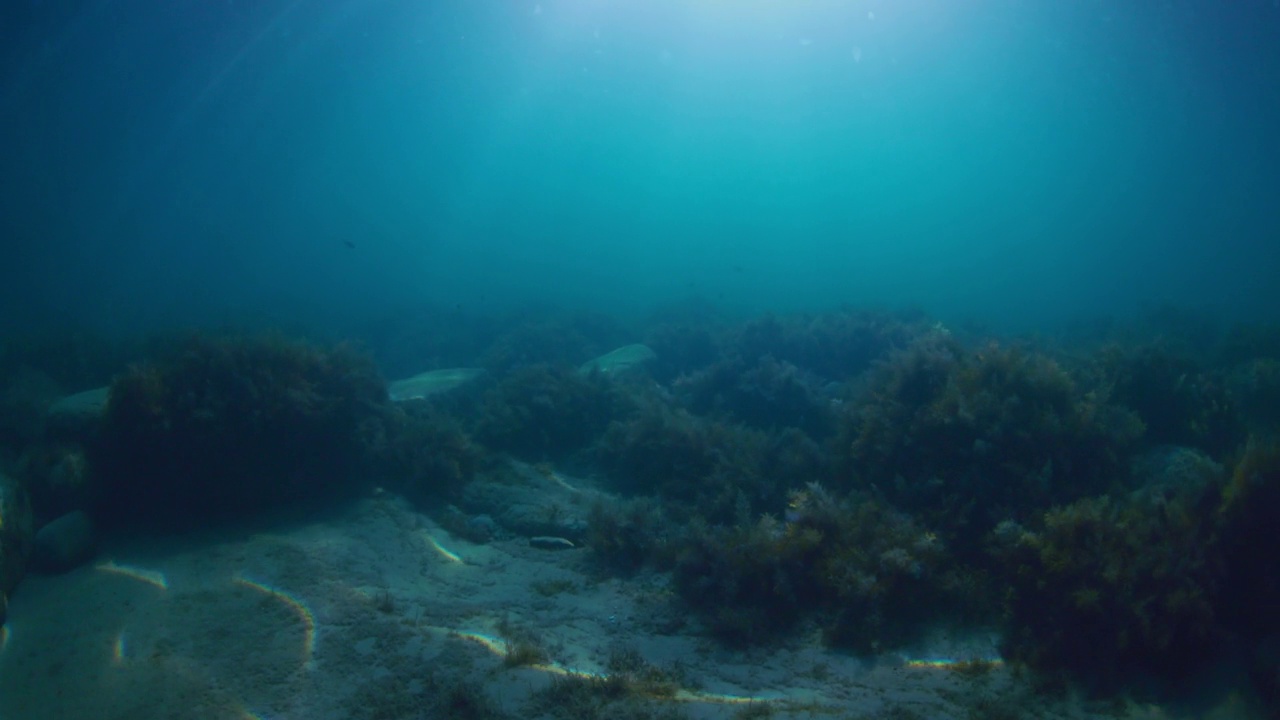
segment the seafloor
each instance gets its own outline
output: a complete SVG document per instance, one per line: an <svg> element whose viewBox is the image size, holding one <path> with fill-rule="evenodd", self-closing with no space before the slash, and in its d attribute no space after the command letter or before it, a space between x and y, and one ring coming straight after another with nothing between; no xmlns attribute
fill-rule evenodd
<svg viewBox="0 0 1280 720"><path fill-rule="evenodd" d="M118 540L92 565L56 577L29 577L13 600L0 651L0 719L197 718L232 720L283 718L382 720L405 718L1094 718L1249 717L1244 701L1230 696L1194 715L1148 704L1039 692L1031 678L999 663L993 634L937 635L913 648L867 659L832 650L806 632L767 647L733 652L701 634L672 598L665 578L645 573L625 580L600 576L579 549L550 550L531 547L529 538L503 529L502 520L553 506L566 513L584 513L597 492L581 480L519 466L491 496L496 538L480 545L453 536L393 494L380 493L321 519L283 519L159 539Z"/></svg>
<svg viewBox="0 0 1280 720"><path fill-rule="evenodd" d="M1177 313L1017 339L974 328L952 330L920 314L856 311L733 320L698 306L630 325L592 315L463 322L450 313L408 319L359 348L256 332L198 333L115 344L66 337L0 346L0 720L579 718L1276 718L1280 695L1280 397L1280 326L1208 323Z"/></svg>

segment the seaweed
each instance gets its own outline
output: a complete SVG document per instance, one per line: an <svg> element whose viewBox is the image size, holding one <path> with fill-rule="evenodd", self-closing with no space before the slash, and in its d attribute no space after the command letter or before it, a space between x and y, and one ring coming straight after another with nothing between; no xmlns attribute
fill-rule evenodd
<svg viewBox="0 0 1280 720"><path fill-rule="evenodd" d="M1212 541L1212 518L1219 488L1214 484L1160 497L1138 494L1120 500L1107 496L1083 499L1047 512L1041 529L1028 530L1010 521L1001 525L992 536L992 552L1000 559L1009 588L1006 656L1048 675L1080 680L1095 692L1112 693L1142 677L1156 677L1170 682L1182 680L1203 664L1220 638L1216 608L1221 569Z"/></svg>
<svg viewBox="0 0 1280 720"><path fill-rule="evenodd" d="M1110 402L1102 388L1081 388L1066 369L1046 355L993 343L970 353L946 334L936 333L923 339L881 367L865 398L846 410L840 444L846 448L842 477L852 487L873 488L900 509L918 514L924 523L938 530L957 554L968 561L980 560L982 537L1003 518L1026 519L1056 503L1096 494L1122 483L1126 479L1128 454L1142 431L1142 423L1126 409Z"/></svg>
<svg viewBox="0 0 1280 720"><path fill-rule="evenodd" d="M1280 559L1280 534L1275 529L1280 526L1280 434L1252 436L1234 463L1231 479L1224 490L1221 505L1217 514L1218 540L1226 571L1222 604L1222 620L1225 625L1246 637L1264 638L1280 632L1280 620L1274 610L1280 603L1280 578L1275 571Z"/></svg>
<svg viewBox="0 0 1280 720"><path fill-rule="evenodd" d="M620 673L601 676L564 675L554 677L549 684L530 699L528 710L531 716L580 720L606 719L611 720L680 720L688 716L679 709L659 705L660 700L645 697L631 677Z"/></svg>
<svg viewBox="0 0 1280 720"><path fill-rule="evenodd" d="M1101 357L1114 401L1134 410L1145 425L1144 441L1151 446L1169 444L1196 447L1221 460L1241 443L1240 423L1235 401L1222 374L1206 368L1187 354L1175 352L1159 343L1130 350L1111 349Z"/></svg>
<svg viewBox="0 0 1280 720"><path fill-rule="evenodd" d="M963 586L960 568L948 567L949 555L936 535L871 497L857 496L838 501L817 484L793 492L782 520L769 515L730 526L713 526L695 522L677 542L673 583L685 602L700 614L711 633L729 645L742 646L771 642L785 635L806 618L821 621L827 643L870 653L911 642L927 626L959 611L968 600L955 591Z"/></svg>
<svg viewBox="0 0 1280 720"><path fill-rule="evenodd" d="M95 504L101 518L108 523L132 519L168 524L229 513L278 507L353 493L364 450L360 427L386 407L385 383L370 359L347 346L325 348L280 336L195 336L172 354L135 365L112 383L101 436L89 453L91 472L100 480Z"/></svg>
<svg viewBox="0 0 1280 720"><path fill-rule="evenodd" d="M1236 368L1230 375L1230 394L1240 414L1241 420L1250 433L1280 433L1280 360L1265 358L1253 360Z"/></svg>
<svg viewBox="0 0 1280 720"><path fill-rule="evenodd" d="M589 515L585 543L598 567L624 575L632 575L647 564L653 562L660 563L670 544L665 519L660 506L646 497L621 501L606 501L602 499L592 505Z"/></svg>
<svg viewBox="0 0 1280 720"><path fill-rule="evenodd" d="M656 381L668 383L683 375L697 371L715 362L721 351L716 337L709 328L685 323L667 322L652 328L644 337L644 344L652 348L657 356L650 369Z"/></svg>
<svg viewBox="0 0 1280 720"><path fill-rule="evenodd" d="M500 375L537 365L576 366L585 360L626 342L627 335L618 324L609 318L598 314L576 314L535 320L525 317L508 318L509 329L497 337L480 356L480 364L495 374Z"/></svg>
<svg viewBox="0 0 1280 720"><path fill-rule="evenodd" d="M820 551L821 535L811 532L793 531L767 515L756 522L729 527L692 526L678 551L673 580L677 591L689 606L700 613L710 632L722 641L737 648L775 639L792 628L801 619L818 591L813 572Z"/></svg>
<svg viewBox="0 0 1280 720"><path fill-rule="evenodd" d="M58 442L42 442L29 447L19 459L16 476L26 487L30 493L33 509L40 523L72 511L88 507L91 501L93 485L88 458L80 445Z"/></svg>
<svg viewBox="0 0 1280 720"><path fill-rule="evenodd" d="M582 374L564 366L537 365L513 371L486 393L473 425L475 437L492 449L532 461L558 461L586 449L616 419L625 416L629 408L628 399L610 379L598 373Z"/></svg>
<svg viewBox="0 0 1280 720"><path fill-rule="evenodd" d="M360 428L367 465L374 476L389 489L395 490L415 503L426 505L456 498L464 487L487 462L484 452L465 432L457 419L430 403L420 402L389 407L374 417L367 418Z"/></svg>
<svg viewBox="0 0 1280 720"><path fill-rule="evenodd" d="M791 478L769 473L787 466L784 461L771 468L768 461L775 435L734 424L701 418L663 402L652 401L641 404L638 412L627 420L613 423L595 446L594 459L623 493L654 495L669 503L680 503L716 522L731 522L744 509L750 515L781 504ZM795 451L787 460L803 460L803 444L789 444L789 435L777 445Z"/></svg>
<svg viewBox="0 0 1280 720"><path fill-rule="evenodd" d="M1280 323L1271 322L1265 323L1239 323L1228 329L1218 346L1217 360L1220 365L1231 366L1257 359L1280 360Z"/></svg>
<svg viewBox="0 0 1280 720"><path fill-rule="evenodd" d="M887 313L846 309L828 313L782 317L768 315L746 323L727 344L729 354L751 364L762 357L769 356L831 380L844 380L866 371L874 363L897 349L907 346L925 327L919 318L901 317Z"/></svg>
<svg viewBox="0 0 1280 720"><path fill-rule="evenodd" d="M987 596L968 568L957 563L937 533L874 498L854 496L839 504L814 485L796 495L790 510L798 525L819 529L825 539L825 551L815 572L830 604L823 632L828 643L868 654L902 646L919 639L928 628L974 615L974 607Z"/></svg>
<svg viewBox="0 0 1280 720"><path fill-rule="evenodd" d="M681 378L677 387L680 396L686 399L689 410L700 415L715 417L765 430L791 427L800 429L815 437L825 437L834 427L831 399L824 394L825 390L818 378L790 364L766 355L750 363L735 359L722 360L693 375Z"/></svg>

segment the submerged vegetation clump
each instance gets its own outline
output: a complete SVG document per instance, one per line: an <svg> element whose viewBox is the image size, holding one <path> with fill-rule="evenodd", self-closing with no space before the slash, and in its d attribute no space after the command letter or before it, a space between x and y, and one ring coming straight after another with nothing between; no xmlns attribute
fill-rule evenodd
<svg viewBox="0 0 1280 720"><path fill-rule="evenodd" d="M821 622L829 643L866 652L899 646L915 637L918 631L956 611L968 600L956 591L966 585L961 570L947 565L949 555L936 535L878 501L861 495L837 500L816 484L794 492L781 520L768 514L753 522L727 526L696 525L683 536L675 557L674 581L683 599L700 613L712 634L735 646L750 645L779 638L807 618Z"/></svg>
<svg viewBox="0 0 1280 720"><path fill-rule="evenodd" d="M486 393L480 405L474 425L474 435L491 448L531 461L560 460L582 451L615 419L627 413L627 398L610 379L598 373L581 374L566 366L536 365L512 371Z"/></svg>
<svg viewBox="0 0 1280 720"><path fill-rule="evenodd" d="M1222 373L1212 371L1186 353L1180 353L1159 344L1126 351L1114 348L1104 352L1101 365L1111 387L1114 400L1133 410L1145 425L1144 443L1150 446L1175 445L1201 448L1219 460L1235 450L1240 436L1239 418L1234 400Z"/></svg>
<svg viewBox="0 0 1280 720"><path fill-rule="evenodd" d="M681 320L665 320L652 327L645 336L644 343L655 351L656 357L650 368L651 373L658 382L669 384L681 376L695 372L712 364L719 359L722 351L720 339L707 318L694 320L682 318Z"/></svg>
<svg viewBox="0 0 1280 720"><path fill-rule="evenodd" d="M825 475L828 461L821 446L801 430L790 428L763 430L697 415L668 400L651 398L639 404L639 410L626 420L613 423L595 445L594 460L615 488L627 496L644 495L656 497L673 509L675 517L699 516L713 523L730 523L775 510L784 504L788 490Z"/></svg>
<svg viewBox="0 0 1280 720"><path fill-rule="evenodd" d="M882 312L844 309L821 314L788 316L767 315L747 322L727 341L728 354L750 362L768 356L803 369L826 379L839 381L861 373L895 350L909 345L928 324L921 315L898 315Z"/></svg>
<svg viewBox="0 0 1280 720"><path fill-rule="evenodd" d="M764 430L798 428L815 437L824 437L829 434L833 426L830 398L824 395L825 383L795 366L766 355L751 364L736 360L720 361L682 381L680 390L690 410L698 415L719 418Z"/></svg>
<svg viewBox="0 0 1280 720"><path fill-rule="evenodd" d="M1239 366L1233 371L1231 379L1232 396L1244 422L1255 432L1280 433L1280 359L1262 358L1252 360Z"/></svg>
<svg viewBox="0 0 1280 720"><path fill-rule="evenodd" d="M1225 566L1223 620L1226 625L1246 637L1264 639L1280 633L1280 620L1275 611L1280 605L1280 545L1280 465L1280 435L1252 436L1236 462L1217 514L1221 552Z"/></svg>
<svg viewBox="0 0 1280 720"><path fill-rule="evenodd" d="M612 424L596 445L596 459L618 489L627 494L656 494L666 499L689 503L719 515L724 508L724 493L756 493L767 480L761 472L767 435L761 431L704 419L668 402L655 399L644 403L633 417Z"/></svg>
<svg viewBox="0 0 1280 720"><path fill-rule="evenodd" d="M667 565L662 559L670 546L669 529L660 504L649 498L643 497L609 502L599 500L591 506L585 543L598 565L615 573L630 576L651 562Z"/></svg>
<svg viewBox="0 0 1280 720"><path fill-rule="evenodd" d="M1145 675L1180 681L1203 663L1219 638L1215 606L1222 569L1212 548L1212 515L1217 489L1210 487L1169 497L1155 504L1142 497L1124 501L1106 497L1085 499L1050 511L1038 530L1026 530L1010 522L996 529L994 544L1008 587L1008 631L1005 654L1042 672L1082 679L1098 690L1113 691Z"/></svg>
<svg viewBox="0 0 1280 720"><path fill-rule="evenodd" d="M429 403L420 402L387 408L377 415L366 418L360 429L369 473L386 487L397 491L415 503L429 504L454 498L485 464L486 458L480 446L473 441L456 418Z"/></svg>
<svg viewBox="0 0 1280 720"><path fill-rule="evenodd" d="M355 487L363 453L361 425L377 415L386 403L386 385L371 359L346 346L326 348L277 336L195 336L173 353L132 366L112 383L101 437L90 458L101 479L95 505L105 521L133 520L168 523L200 516L250 512L349 493Z"/></svg>
<svg viewBox="0 0 1280 720"><path fill-rule="evenodd" d="M478 363L496 375L505 375L525 367L544 365L559 367L576 367L588 358L598 355L626 342L627 338L614 320L601 314L583 313L565 316L545 318L529 315L507 318L502 331L479 356Z"/></svg>
<svg viewBox="0 0 1280 720"><path fill-rule="evenodd" d="M766 517L754 523L729 527L695 526L682 541L675 563L674 582L677 591L687 604L699 613L710 632L724 642L739 647L776 639L793 628L809 609L817 591L813 570L820 554L821 537L814 533L790 532L780 526L776 520Z"/></svg>
<svg viewBox="0 0 1280 720"><path fill-rule="evenodd" d="M896 507L916 515L939 532L967 559L976 559L983 536L1002 519L1031 517L1057 503L1102 493L1125 481L1129 454L1144 427L1129 409L1111 402L1102 389L1082 387L1066 368L1047 356L1019 348L992 344L969 351L947 335L936 334L923 338L882 366L865 399L848 412L843 436L848 452L845 459L845 481L856 487L875 487Z"/></svg>

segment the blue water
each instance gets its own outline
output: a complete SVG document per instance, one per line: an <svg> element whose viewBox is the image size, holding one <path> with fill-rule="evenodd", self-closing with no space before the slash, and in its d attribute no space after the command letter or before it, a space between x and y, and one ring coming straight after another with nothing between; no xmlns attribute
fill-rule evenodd
<svg viewBox="0 0 1280 720"><path fill-rule="evenodd" d="M1280 8L1274 0L1156 2L871 0L414 0L8 0L0 11L0 227L7 256L0 269L5 324L80 323L112 327L254 319L301 323L367 316L414 304L499 309L535 303L626 313L693 296L747 312L857 306L920 307L938 318L1025 328L1173 303L1237 318L1269 317L1280 304L1280 210Z"/></svg>

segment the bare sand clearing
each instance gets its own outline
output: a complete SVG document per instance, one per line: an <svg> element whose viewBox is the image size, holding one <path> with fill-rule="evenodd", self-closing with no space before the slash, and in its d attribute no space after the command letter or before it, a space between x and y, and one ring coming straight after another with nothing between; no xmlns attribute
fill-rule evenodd
<svg viewBox="0 0 1280 720"><path fill-rule="evenodd" d="M593 572L583 550L551 551L530 548L527 537L505 536L483 545L454 538L395 496L382 495L358 502L340 515L252 530L235 529L111 547L96 564L59 577L29 578L13 599L0 653L0 720L203 718L213 720L552 717L1006 718L1171 717L1156 708L1108 706L1097 710L1070 698L1047 699L1030 691L1025 680L999 664L961 673L944 661L990 655L992 638L935 639L915 657L896 655L873 661L826 650L812 637L797 637L779 647L732 653L697 633L697 622L683 615L660 574L614 580ZM601 679L622 662L633 681L624 687Z"/></svg>

